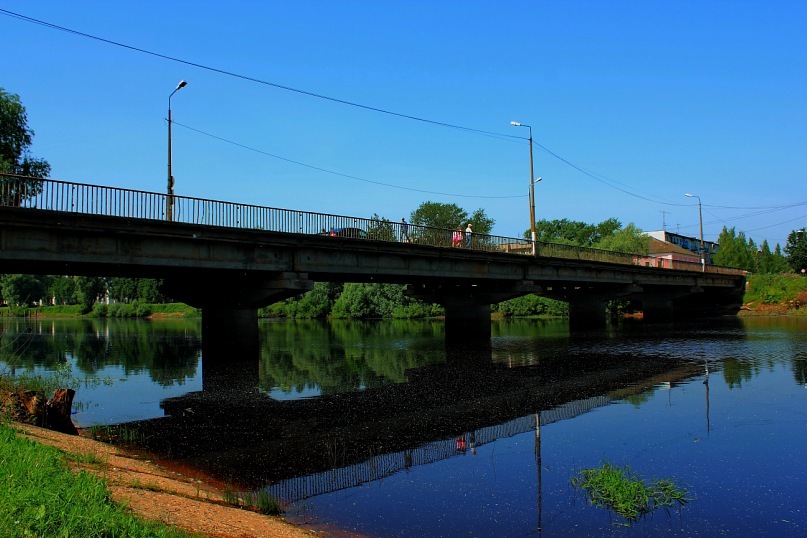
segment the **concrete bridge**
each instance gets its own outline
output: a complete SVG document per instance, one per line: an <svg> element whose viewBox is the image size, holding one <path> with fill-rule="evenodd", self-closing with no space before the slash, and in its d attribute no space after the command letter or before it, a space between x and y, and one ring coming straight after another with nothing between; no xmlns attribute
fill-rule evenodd
<svg viewBox="0 0 807 538"><path fill-rule="evenodd" d="M407 285L408 295L444 306L447 339L490 338L490 304L531 293L569 302L571 326L605 325L605 303L618 297L641 301L646 321L736 312L740 307L745 278L743 270L681 263L672 268L645 267L632 255L529 241L524 239L475 234L471 248L449 248L451 231L350 217L313 213L173 196L172 221L165 220L166 196L161 194L39 179L20 197L22 179L15 176L0 177L0 272L14 273L164 278L167 295L202 309L203 347L210 352L239 349L248 357L257 351L257 308L312 290L315 281L399 283ZM363 230L363 238L332 236L328 231L349 227Z"/></svg>

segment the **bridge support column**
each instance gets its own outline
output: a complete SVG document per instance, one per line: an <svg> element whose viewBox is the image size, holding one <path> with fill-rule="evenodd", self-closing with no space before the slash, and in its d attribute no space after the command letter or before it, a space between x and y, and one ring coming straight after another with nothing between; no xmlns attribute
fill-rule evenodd
<svg viewBox="0 0 807 538"><path fill-rule="evenodd" d="M245 274L239 275L210 273L200 278L166 280L165 290L168 296L202 309L202 334L203 372L214 373L217 363L227 364L237 361L253 361L256 375L259 355L259 342L257 308L298 295L313 288L313 283L307 279L307 274L291 273L278 273L272 278L259 278Z"/></svg>
<svg viewBox="0 0 807 538"><path fill-rule="evenodd" d="M673 319L675 310L674 309L672 297L666 296L651 296L642 297L642 305L643 319L650 322L663 321L669 321Z"/></svg>
<svg viewBox="0 0 807 538"><path fill-rule="evenodd" d="M606 300L600 298L578 297L569 301L569 320L570 330L580 330L601 329L606 327L607 320L606 311Z"/></svg>
<svg viewBox="0 0 807 538"><path fill-rule="evenodd" d="M446 345L451 347L460 346L470 342L478 342L489 340L491 336L491 312L490 305L512 298L540 291L541 288L528 281L516 281L492 284L483 281L479 283L468 282L456 283L419 284L407 286L406 295L428 302L441 304L445 308Z"/></svg>
<svg viewBox="0 0 807 538"><path fill-rule="evenodd" d="M490 304L474 304L461 300L444 302L445 316L446 345L454 345L472 341L490 340L491 335L491 313Z"/></svg>

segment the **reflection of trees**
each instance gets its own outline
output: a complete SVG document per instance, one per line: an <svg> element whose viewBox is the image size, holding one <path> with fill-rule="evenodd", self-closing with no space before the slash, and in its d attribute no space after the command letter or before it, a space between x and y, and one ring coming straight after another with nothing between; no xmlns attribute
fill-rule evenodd
<svg viewBox="0 0 807 538"><path fill-rule="evenodd" d="M742 387L742 381L750 381L755 374L755 369L753 364L747 361L739 360L735 358L727 358L722 363L724 379L730 389Z"/></svg>
<svg viewBox="0 0 807 538"><path fill-rule="evenodd" d="M13 349L0 348L0 360L7 362L6 356L14 358L14 366L31 369L35 367L50 369L65 361L68 355L75 358L77 369L86 376L95 376L101 370L110 366L121 366L127 375L148 372L153 381L163 386L184 383L185 379L196 375L199 353L201 347L199 322L178 321L152 322L145 320L70 319L66 320L31 321L26 331L24 324L10 330L7 326L2 339L15 338L20 345Z"/></svg>
<svg viewBox="0 0 807 538"><path fill-rule="evenodd" d="M427 350L417 349L416 339L432 340L438 323L397 320L393 322L343 321L322 322L311 320L292 323L268 323L261 326L263 347L261 351L260 382L264 391L277 387L286 392L317 386L323 394L332 394L406 381L405 371L410 369L445 360L442 348L431 353Z"/></svg>

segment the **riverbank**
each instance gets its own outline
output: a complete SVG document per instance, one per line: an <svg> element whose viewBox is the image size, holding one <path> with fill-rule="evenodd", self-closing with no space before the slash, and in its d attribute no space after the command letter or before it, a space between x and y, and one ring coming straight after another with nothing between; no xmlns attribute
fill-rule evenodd
<svg viewBox="0 0 807 538"><path fill-rule="evenodd" d="M291 524L280 518L267 516L228 504L225 500L226 492L209 484L201 477L190 476L114 446L80 436L67 435L20 423L1 424L2 429L13 429L19 438L26 439L41 445L39 452L45 454L49 447L55 447L64 455L63 462L75 473L86 472L102 480L114 502L128 509L140 519L149 522L158 522L194 535L221 538L273 537L290 538L311 538L319 535ZM60 495L59 491L49 490L40 492L39 500L43 502L51 495ZM169 533L162 536L179 536L183 534ZM22 510L36 509L33 505ZM99 535L106 535L103 530L99 530Z"/></svg>

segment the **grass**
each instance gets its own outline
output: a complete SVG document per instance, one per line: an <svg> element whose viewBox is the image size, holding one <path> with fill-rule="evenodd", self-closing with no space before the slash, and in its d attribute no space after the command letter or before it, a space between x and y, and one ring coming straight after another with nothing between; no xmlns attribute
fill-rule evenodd
<svg viewBox="0 0 807 538"><path fill-rule="evenodd" d="M668 514L671 507L684 505L691 500L687 492L679 488L670 479L660 479L647 483L632 472L629 466L617 467L606 461L598 468L585 469L576 474L571 481L573 487L584 491L589 502L594 505L606 507L627 520L633 522L662 507Z"/></svg>
<svg viewBox="0 0 807 538"><path fill-rule="evenodd" d="M73 473L68 467L66 459L58 449L42 445L18 436L8 424L0 423L0 467L2 474L0 493L0 536L12 538L27 536L68 537L187 537L192 535L164 525L139 520L124 508L111 501L103 481L86 472Z"/></svg>
<svg viewBox="0 0 807 538"><path fill-rule="evenodd" d="M262 514L275 516L281 515L284 511L278 500L273 497L265 490L261 490L256 493L250 492L244 492L238 493L234 492L228 487L224 493L224 501L235 506L250 508Z"/></svg>

